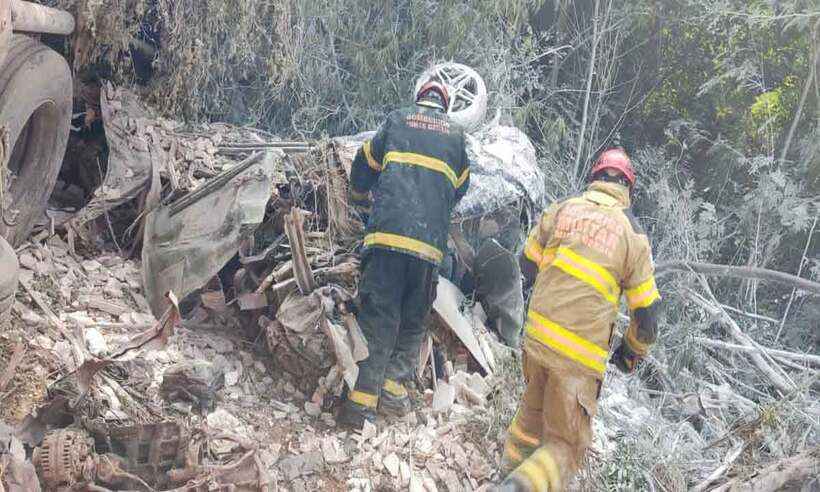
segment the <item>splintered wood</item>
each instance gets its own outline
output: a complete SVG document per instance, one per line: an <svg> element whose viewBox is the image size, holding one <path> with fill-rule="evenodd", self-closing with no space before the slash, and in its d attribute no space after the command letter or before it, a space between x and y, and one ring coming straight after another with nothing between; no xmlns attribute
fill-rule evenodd
<svg viewBox="0 0 820 492"><path fill-rule="evenodd" d="M284 225L285 231L290 243L293 257L293 267L295 279L301 293L306 295L312 292L315 288L315 280L305 250L305 235L303 225L303 214L298 208L293 208L289 214L285 215L284 220Z"/></svg>

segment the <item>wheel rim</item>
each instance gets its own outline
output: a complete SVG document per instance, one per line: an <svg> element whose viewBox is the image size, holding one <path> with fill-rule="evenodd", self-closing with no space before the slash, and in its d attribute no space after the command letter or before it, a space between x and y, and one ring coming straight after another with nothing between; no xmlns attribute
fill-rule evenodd
<svg viewBox="0 0 820 492"><path fill-rule="evenodd" d="M457 63L448 62L439 64L425 71L416 83L416 92L420 89L421 85L431 78L435 78L442 82L448 89L449 97L448 113L466 127L470 128L478 125L483 117L486 109L487 97L486 85L480 75L474 70L468 66Z"/></svg>

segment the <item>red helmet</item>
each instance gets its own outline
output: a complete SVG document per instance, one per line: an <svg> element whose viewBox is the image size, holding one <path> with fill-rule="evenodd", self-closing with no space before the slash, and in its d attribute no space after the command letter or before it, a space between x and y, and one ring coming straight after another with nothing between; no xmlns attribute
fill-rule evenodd
<svg viewBox="0 0 820 492"><path fill-rule="evenodd" d="M445 111L447 111L449 104L449 96L448 91L445 85L435 80L431 80L422 85L422 86L418 91L416 95L416 103L429 92L432 91L437 92L443 101Z"/></svg>
<svg viewBox="0 0 820 492"><path fill-rule="evenodd" d="M613 169L622 173L630 184L630 188L634 186L636 178L635 172L628 157L624 150L615 148L604 151L599 157L591 171L591 176L595 176L597 173L606 169Z"/></svg>

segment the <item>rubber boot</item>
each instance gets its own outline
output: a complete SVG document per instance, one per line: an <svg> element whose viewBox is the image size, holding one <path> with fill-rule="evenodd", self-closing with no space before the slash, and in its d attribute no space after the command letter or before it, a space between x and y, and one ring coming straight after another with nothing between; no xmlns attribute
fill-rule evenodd
<svg viewBox="0 0 820 492"><path fill-rule="evenodd" d="M410 413L413 409L413 404L409 396L405 394L404 396L395 396L386 391L383 391L379 401L379 405L378 409L380 413L392 416L401 417Z"/></svg>
<svg viewBox="0 0 820 492"><path fill-rule="evenodd" d="M352 429L362 429L365 422L375 423L376 417L374 409L346 399L343 405L337 416L336 421L339 426Z"/></svg>

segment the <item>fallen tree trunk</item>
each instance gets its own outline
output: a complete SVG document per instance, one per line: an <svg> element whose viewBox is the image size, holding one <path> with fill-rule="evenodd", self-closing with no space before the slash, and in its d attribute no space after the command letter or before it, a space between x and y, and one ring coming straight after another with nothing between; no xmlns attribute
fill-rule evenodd
<svg viewBox="0 0 820 492"><path fill-rule="evenodd" d="M813 477L815 481L820 471L820 446L817 446L800 454L777 462L756 472L752 477L737 478L713 490L713 492L772 492L783 489L788 484L800 484Z"/></svg>
<svg viewBox="0 0 820 492"><path fill-rule="evenodd" d="M689 271L710 276L718 276L748 279L766 280L790 285L794 287L820 296L820 283L809 280L789 274L768 269L752 267L744 267L706 263L679 261L659 262L655 268L655 276L660 277L675 271Z"/></svg>

